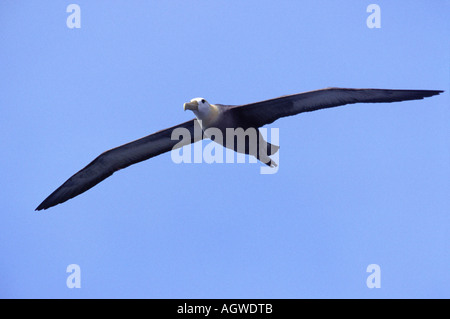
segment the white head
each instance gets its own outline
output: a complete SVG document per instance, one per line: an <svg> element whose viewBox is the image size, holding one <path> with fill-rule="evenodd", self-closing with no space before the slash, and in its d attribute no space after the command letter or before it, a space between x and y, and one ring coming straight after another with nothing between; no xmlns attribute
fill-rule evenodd
<svg viewBox="0 0 450 319"><path fill-rule="evenodd" d="M211 113L214 112L213 108L205 99L201 98L195 98L190 101L191 102L185 103L184 104L184 110L192 110L196 116L199 120L207 120L210 116L211 118Z"/></svg>

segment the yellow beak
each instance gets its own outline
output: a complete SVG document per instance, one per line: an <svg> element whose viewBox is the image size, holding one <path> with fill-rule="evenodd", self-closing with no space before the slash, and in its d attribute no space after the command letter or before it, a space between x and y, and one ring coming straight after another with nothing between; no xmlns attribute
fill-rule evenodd
<svg viewBox="0 0 450 319"><path fill-rule="evenodd" d="M191 101L193 102L184 103L184 111L189 110L198 110L198 102L196 101Z"/></svg>

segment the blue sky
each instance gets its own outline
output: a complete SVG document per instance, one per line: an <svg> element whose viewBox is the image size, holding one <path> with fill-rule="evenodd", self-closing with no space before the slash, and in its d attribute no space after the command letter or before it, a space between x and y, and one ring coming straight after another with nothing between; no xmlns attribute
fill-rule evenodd
<svg viewBox="0 0 450 319"><path fill-rule="evenodd" d="M0 298L442 298L450 298L449 247L450 212L449 45L449 1L186 1L76 1L81 9L81 29L69 29L66 25L68 1L4 1L0 11L0 95L1 171L2 181L0 227ZM120 171L84 194L41 213L33 209L56 188L103 151L193 118L192 114L182 110L183 103L199 95L212 103L242 104L331 86L363 88L440 89L446 93L425 100L387 104L359 104L309 113L280 120L267 127L280 128L280 170L274 175L259 175L260 164L173 164L169 153ZM368 29L366 7L373 2L381 7L381 29ZM366 287L367 265L378 264L381 270L381 289ZM81 288L68 289L66 267L75 263L81 268Z"/></svg>

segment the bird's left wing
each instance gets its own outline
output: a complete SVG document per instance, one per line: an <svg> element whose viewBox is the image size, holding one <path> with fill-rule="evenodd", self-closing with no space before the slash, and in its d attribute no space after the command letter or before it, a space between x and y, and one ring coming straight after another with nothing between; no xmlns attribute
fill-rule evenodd
<svg viewBox="0 0 450 319"><path fill-rule="evenodd" d="M175 147L178 148L203 139L203 133L198 121L195 119L161 131L160 131L137 140L107 151L100 155L84 168L71 177L43 201L35 210L46 209L66 201L86 191L121 169L156 156L169 151ZM172 133L176 128L183 128L189 131L191 140L171 140Z"/></svg>
<svg viewBox="0 0 450 319"><path fill-rule="evenodd" d="M289 95L254 103L233 107L229 110L232 116L244 127L260 127L266 124L269 124L282 117L290 116L305 112L315 111L321 109L356 103L369 103L392 102L421 99L439 94L444 91L432 90L402 90L380 89L363 89L341 88L328 88L297 94Z"/></svg>

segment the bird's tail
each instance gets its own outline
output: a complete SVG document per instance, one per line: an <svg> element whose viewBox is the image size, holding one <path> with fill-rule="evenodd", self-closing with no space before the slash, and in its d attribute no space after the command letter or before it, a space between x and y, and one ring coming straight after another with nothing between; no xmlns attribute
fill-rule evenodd
<svg viewBox="0 0 450 319"><path fill-rule="evenodd" d="M269 155L269 156L274 154L277 153L280 147L276 145L270 144L272 143L267 143L267 155Z"/></svg>

